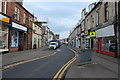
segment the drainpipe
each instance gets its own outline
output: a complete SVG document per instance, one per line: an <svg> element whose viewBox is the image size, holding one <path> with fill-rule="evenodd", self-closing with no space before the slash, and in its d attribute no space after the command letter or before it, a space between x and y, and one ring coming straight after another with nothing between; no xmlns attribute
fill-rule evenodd
<svg viewBox="0 0 120 80"><path fill-rule="evenodd" d="M119 32L118 27L119 29L118 24L118 16L117 15L118 11L117 9L119 8L117 7L120 7L120 6L119 6L117 6L117 0L116 0L115 5L115 32L116 30L115 36L117 40L116 41L116 48L115 57L116 59L119 55L119 36L118 38L119 35L118 34ZM118 14L119 16L120 14Z"/></svg>
<svg viewBox="0 0 120 80"><path fill-rule="evenodd" d="M118 47L117 42L117 38L118 40L117 35L117 11L116 4L116 0L115 2L115 26L114 30L115 28L115 33L116 43L116 47L115 58L117 58L117 45Z"/></svg>
<svg viewBox="0 0 120 80"><path fill-rule="evenodd" d="M118 1L118 49L117 47L118 51L118 58L120 58L120 1Z"/></svg>

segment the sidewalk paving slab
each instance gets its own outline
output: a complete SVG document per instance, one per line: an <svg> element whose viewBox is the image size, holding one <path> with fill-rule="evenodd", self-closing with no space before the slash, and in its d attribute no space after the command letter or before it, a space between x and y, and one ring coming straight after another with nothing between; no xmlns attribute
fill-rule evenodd
<svg viewBox="0 0 120 80"><path fill-rule="evenodd" d="M71 64L70 68L69 68L65 77L66 78L118 78L118 72L119 74L118 70L118 66L119 62L118 63L118 58L116 58L109 56L93 52L91 64L87 64L85 65L79 66L80 60L80 56L81 50L79 48L71 47L69 47L75 50L79 53L79 56L75 62Z"/></svg>

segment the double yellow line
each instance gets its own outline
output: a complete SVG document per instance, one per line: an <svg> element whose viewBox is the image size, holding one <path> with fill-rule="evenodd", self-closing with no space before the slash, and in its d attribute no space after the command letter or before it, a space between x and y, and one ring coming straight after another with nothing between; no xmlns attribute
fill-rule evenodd
<svg viewBox="0 0 120 80"><path fill-rule="evenodd" d="M2 67L2 69L0 69L1 72L2 70L10 68L18 65L26 63L40 59L48 57L53 55L57 53L55 52L51 54L46 56L36 58L29 60L24 61L13 64Z"/></svg>
<svg viewBox="0 0 120 80"><path fill-rule="evenodd" d="M72 49L69 49L75 53L75 56L69 61L64 65L62 67L57 73L54 77L53 80L60 80L67 69L77 58L78 56L77 52Z"/></svg>

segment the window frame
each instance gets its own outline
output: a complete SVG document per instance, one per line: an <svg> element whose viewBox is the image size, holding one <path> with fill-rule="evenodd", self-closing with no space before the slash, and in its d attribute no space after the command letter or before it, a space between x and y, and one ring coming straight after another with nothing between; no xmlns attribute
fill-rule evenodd
<svg viewBox="0 0 120 80"><path fill-rule="evenodd" d="M26 13L24 11L23 23L26 24Z"/></svg>
<svg viewBox="0 0 120 80"><path fill-rule="evenodd" d="M108 3L109 2L105 3L104 7L105 15L105 21L106 23L109 19L109 12Z"/></svg>
<svg viewBox="0 0 120 80"><path fill-rule="evenodd" d="M3 13L6 14L7 12L7 0L3 0L4 4L3 5Z"/></svg>
<svg viewBox="0 0 120 80"><path fill-rule="evenodd" d="M99 24L99 11L96 11L96 26L100 25Z"/></svg>
<svg viewBox="0 0 120 80"><path fill-rule="evenodd" d="M17 20L20 21L20 8L17 8Z"/></svg>

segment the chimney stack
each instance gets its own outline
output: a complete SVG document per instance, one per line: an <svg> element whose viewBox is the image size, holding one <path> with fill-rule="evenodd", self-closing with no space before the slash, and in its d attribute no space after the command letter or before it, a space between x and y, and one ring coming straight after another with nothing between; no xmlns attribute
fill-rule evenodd
<svg viewBox="0 0 120 80"><path fill-rule="evenodd" d="M23 5L23 0L16 0L16 2L17 2L21 5Z"/></svg>

